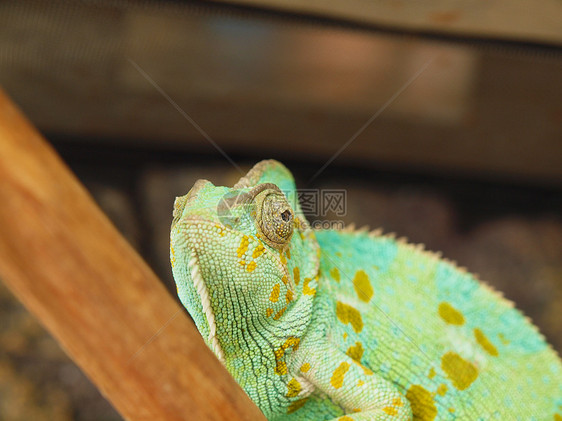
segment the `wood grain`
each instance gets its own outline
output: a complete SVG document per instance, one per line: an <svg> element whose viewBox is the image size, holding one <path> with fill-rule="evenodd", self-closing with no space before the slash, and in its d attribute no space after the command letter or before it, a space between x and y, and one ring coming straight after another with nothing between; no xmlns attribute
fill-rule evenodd
<svg viewBox="0 0 562 421"><path fill-rule="evenodd" d="M166 291L154 274L115 229L59 157L0 89L0 277L29 310L36 315L123 416L130 420L258 420L265 418L209 351L185 313Z"/></svg>

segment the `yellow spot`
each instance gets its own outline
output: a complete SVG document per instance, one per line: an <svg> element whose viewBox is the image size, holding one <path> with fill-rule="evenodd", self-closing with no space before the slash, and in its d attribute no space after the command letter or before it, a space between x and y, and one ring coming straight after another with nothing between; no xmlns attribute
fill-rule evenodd
<svg viewBox="0 0 562 421"><path fill-rule="evenodd" d="M170 246L171 254L172 255L171 260L172 266L174 266L175 262L176 258L175 260L175 251L173 247L174 246Z"/></svg>
<svg viewBox="0 0 562 421"><path fill-rule="evenodd" d="M475 327L474 332L475 338L482 348L492 356L497 356L499 355L497 349L489 340L480 329L476 328Z"/></svg>
<svg viewBox="0 0 562 421"><path fill-rule="evenodd" d="M441 384L437 389L436 393L440 395L440 396L444 396L446 393L448 389L446 385L445 384Z"/></svg>
<svg viewBox="0 0 562 421"><path fill-rule="evenodd" d="M464 390L470 386L475 381L478 376L478 370L471 362L467 361L454 352L449 352L443 355L441 365L443 370L447 375L457 389Z"/></svg>
<svg viewBox="0 0 562 421"><path fill-rule="evenodd" d="M433 421L437 415L437 409L431 393L421 386L419 385L413 385L407 390L406 397L410 402L411 408L414 420L425 421Z"/></svg>
<svg viewBox="0 0 562 421"><path fill-rule="evenodd" d="M335 252L335 255L339 257L342 257L342 253L340 252Z"/></svg>
<svg viewBox="0 0 562 421"><path fill-rule="evenodd" d="M215 224L215 228L217 229L220 236L224 236L225 234L224 229L221 225L217 224Z"/></svg>
<svg viewBox="0 0 562 421"><path fill-rule="evenodd" d="M240 258L247 252L249 244L249 237L245 235L244 235L241 240L241 242L237 250L237 256Z"/></svg>
<svg viewBox="0 0 562 421"><path fill-rule="evenodd" d="M430 368L430 370L428 376L429 379L433 379L435 377L436 373L434 369L435 368Z"/></svg>
<svg viewBox="0 0 562 421"><path fill-rule="evenodd" d="M345 416L341 416L343 417L338 418L338 421L354 421L351 417Z"/></svg>
<svg viewBox="0 0 562 421"><path fill-rule="evenodd" d="M290 249L288 247L285 252L286 252L287 259L291 259Z"/></svg>
<svg viewBox="0 0 562 421"><path fill-rule="evenodd" d="M293 378L288 382L287 386L288 390L286 396L287 397L291 398L292 397L296 397L301 392L302 388L301 384L294 378Z"/></svg>
<svg viewBox="0 0 562 421"><path fill-rule="evenodd" d="M363 323L361 315L358 310L351 306L343 303L337 300L336 307L336 314L339 320L344 324L351 324L355 332L358 333L363 329Z"/></svg>
<svg viewBox="0 0 562 421"><path fill-rule="evenodd" d="M345 332L343 334L343 339L346 340L348 336L348 334L349 333Z"/></svg>
<svg viewBox="0 0 562 421"><path fill-rule="evenodd" d="M285 256L283 251L281 251L280 254L280 259L283 265L286 265L287 261L286 257Z"/></svg>
<svg viewBox="0 0 562 421"><path fill-rule="evenodd" d="M255 259L262 255L264 253L265 249L265 247L261 243L253 250L252 257L254 259Z"/></svg>
<svg viewBox="0 0 562 421"><path fill-rule="evenodd" d="M273 318L274 320L278 320L284 313L286 311L287 307L286 306L284 307L276 313L274 317Z"/></svg>
<svg viewBox="0 0 562 421"><path fill-rule="evenodd" d="M361 365L361 366L363 370L365 375L370 376L374 374L372 370L371 370L367 367L363 365Z"/></svg>
<svg viewBox="0 0 562 421"><path fill-rule="evenodd" d="M288 370L287 369L286 363L283 361L278 361L276 365L275 372L276 374L281 375L287 374Z"/></svg>
<svg viewBox="0 0 562 421"><path fill-rule="evenodd" d="M287 413L290 414L295 412L304 406L308 399L308 397L305 398L301 399L300 399L291 403L288 408L288 409Z"/></svg>
<svg viewBox="0 0 562 421"><path fill-rule="evenodd" d="M255 270L256 266L257 266L255 261L252 261L247 265L246 270L249 272L251 272Z"/></svg>
<svg viewBox="0 0 562 421"><path fill-rule="evenodd" d="M293 290L289 289L287 289L286 296L287 303L290 303L293 299L294 295Z"/></svg>
<svg viewBox="0 0 562 421"><path fill-rule="evenodd" d="M397 409L391 406L387 406L387 407L382 408L382 411L389 415L397 415L398 413Z"/></svg>
<svg viewBox="0 0 562 421"><path fill-rule="evenodd" d="M455 409L451 407L452 408L450 408L447 410L451 413L454 413L455 411Z"/></svg>
<svg viewBox="0 0 562 421"><path fill-rule="evenodd" d="M304 363L301 367L301 369L300 367L301 372L308 372L310 370L311 366L309 363Z"/></svg>
<svg viewBox="0 0 562 421"><path fill-rule="evenodd" d="M344 379L345 373L349 370L350 364L346 362L342 362L334 371L330 380L331 385L336 389L342 388Z"/></svg>
<svg viewBox="0 0 562 421"><path fill-rule="evenodd" d="M274 310L271 308L267 308L266 311L266 316L269 317L273 314Z"/></svg>
<svg viewBox="0 0 562 421"><path fill-rule="evenodd" d="M270 296L269 300L272 302L277 302L279 298L280 290L280 284L275 284L271 293Z"/></svg>
<svg viewBox="0 0 562 421"><path fill-rule="evenodd" d="M509 339L508 341L507 338L501 333L499 333L498 336L503 344L506 345L510 344L509 343Z"/></svg>
<svg viewBox="0 0 562 421"><path fill-rule="evenodd" d="M293 277L296 285L298 285L300 282L300 271L298 267L295 267L293 270Z"/></svg>
<svg viewBox="0 0 562 421"><path fill-rule="evenodd" d="M457 310L447 302L441 302L438 309L439 314L443 320L447 323L455 325L463 325L465 322L464 316Z"/></svg>
<svg viewBox="0 0 562 421"><path fill-rule="evenodd" d="M311 280L310 278L306 278L304 279L303 288L303 294L306 295L312 295L316 294L316 289L308 287Z"/></svg>
<svg viewBox="0 0 562 421"><path fill-rule="evenodd" d="M286 341L283 346L286 348L284 349L292 348L296 351L298 349L300 342L300 338L291 336Z"/></svg>
<svg viewBox="0 0 562 421"><path fill-rule="evenodd" d="M282 277L282 281L286 286L288 283L288 278L285 276Z"/></svg>
<svg viewBox="0 0 562 421"><path fill-rule="evenodd" d="M356 272L353 282L354 287L359 299L365 302L369 302L373 295L373 290L368 276L362 269Z"/></svg>
<svg viewBox="0 0 562 421"><path fill-rule="evenodd" d="M299 338L291 336L276 350L275 349L274 353L276 360L276 364L275 373L279 375L287 374L287 368L286 363L282 359L285 353L288 348L292 348L293 350L297 350L300 342Z"/></svg>
<svg viewBox="0 0 562 421"><path fill-rule="evenodd" d="M353 408L352 411L355 412L361 412L361 409L359 408Z"/></svg>
<svg viewBox="0 0 562 421"><path fill-rule="evenodd" d="M395 406L400 407L404 405L404 404L401 398L394 398L392 401L392 405Z"/></svg>
<svg viewBox="0 0 562 421"><path fill-rule="evenodd" d="M336 282L340 282L340 273L337 267L335 267L331 269L329 273Z"/></svg>
<svg viewBox="0 0 562 421"><path fill-rule="evenodd" d="M246 264L245 260L240 260L238 263L242 266L244 266Z"/></svg>
<svg viewBox="0 0 562 421"><path fill-rule="evenodd" d="M357 386L363 386L365 384L363 380L359 380L357 384Z"/></svg>
<svg viewBox="0 0 562 421"><path fill-rule="evenodd" d="M354 346L350 346L347 351L346 353L349 357L358 362L360 362L361 359L364 352L364 350L361 343L360 342L356 342Z"/></svg>

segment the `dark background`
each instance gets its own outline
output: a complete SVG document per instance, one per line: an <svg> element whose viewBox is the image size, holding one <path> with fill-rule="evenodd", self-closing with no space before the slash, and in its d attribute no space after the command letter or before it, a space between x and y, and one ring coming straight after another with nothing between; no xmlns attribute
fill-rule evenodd
<svg viewBox="0 0 562 421"><path fill-rule="evenodd" d="M530 316L558 352L562 349L562 63L558 41L526 36L496 37L471 31L443 32L445 13L435 31L417 32L406 26L383 27L340 19L202 2L107 1L89 2L4 1L0 5L0 83L67 162L122 233L145 258L175 297L168 259L168 233L174 196L183 195L199 177L230 186L241 176L213 144L217 145L245 171L262 158L276 158L293 170L300 188L335 188L347 191L346 217L325 216L397 233L455 260L498 289ZM112 420L120 418L52 338L0 282L0 420ZM354 139L321 174L311 179L343 145Z"/></svg>

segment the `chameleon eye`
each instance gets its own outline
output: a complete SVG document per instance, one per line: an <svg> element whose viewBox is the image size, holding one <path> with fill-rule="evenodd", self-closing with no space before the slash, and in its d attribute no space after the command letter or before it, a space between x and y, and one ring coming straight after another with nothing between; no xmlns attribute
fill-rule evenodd
<svg viewBox="0 0 562 421"><path fill-rule="evenodd" d="M256 209L256 226L261 238L269 245L281 251L291 238L293 231L293 221L294 215L292 210L284 196L280 191L267 189L261 192L255 197Z"/></svg>

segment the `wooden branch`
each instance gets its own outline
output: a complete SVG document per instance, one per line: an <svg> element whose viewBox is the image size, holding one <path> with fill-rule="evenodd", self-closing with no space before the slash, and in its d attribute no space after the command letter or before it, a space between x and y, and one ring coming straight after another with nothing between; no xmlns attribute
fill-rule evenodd
<svg viewBox="0 0 562 421"><path fill-rule="evenodd" d="M154 274L115 229L57 155L0 90L0 277L31 312L35 314L127 420L262 420L263 415L213 356L188 318L166 291Z"/></svg>

